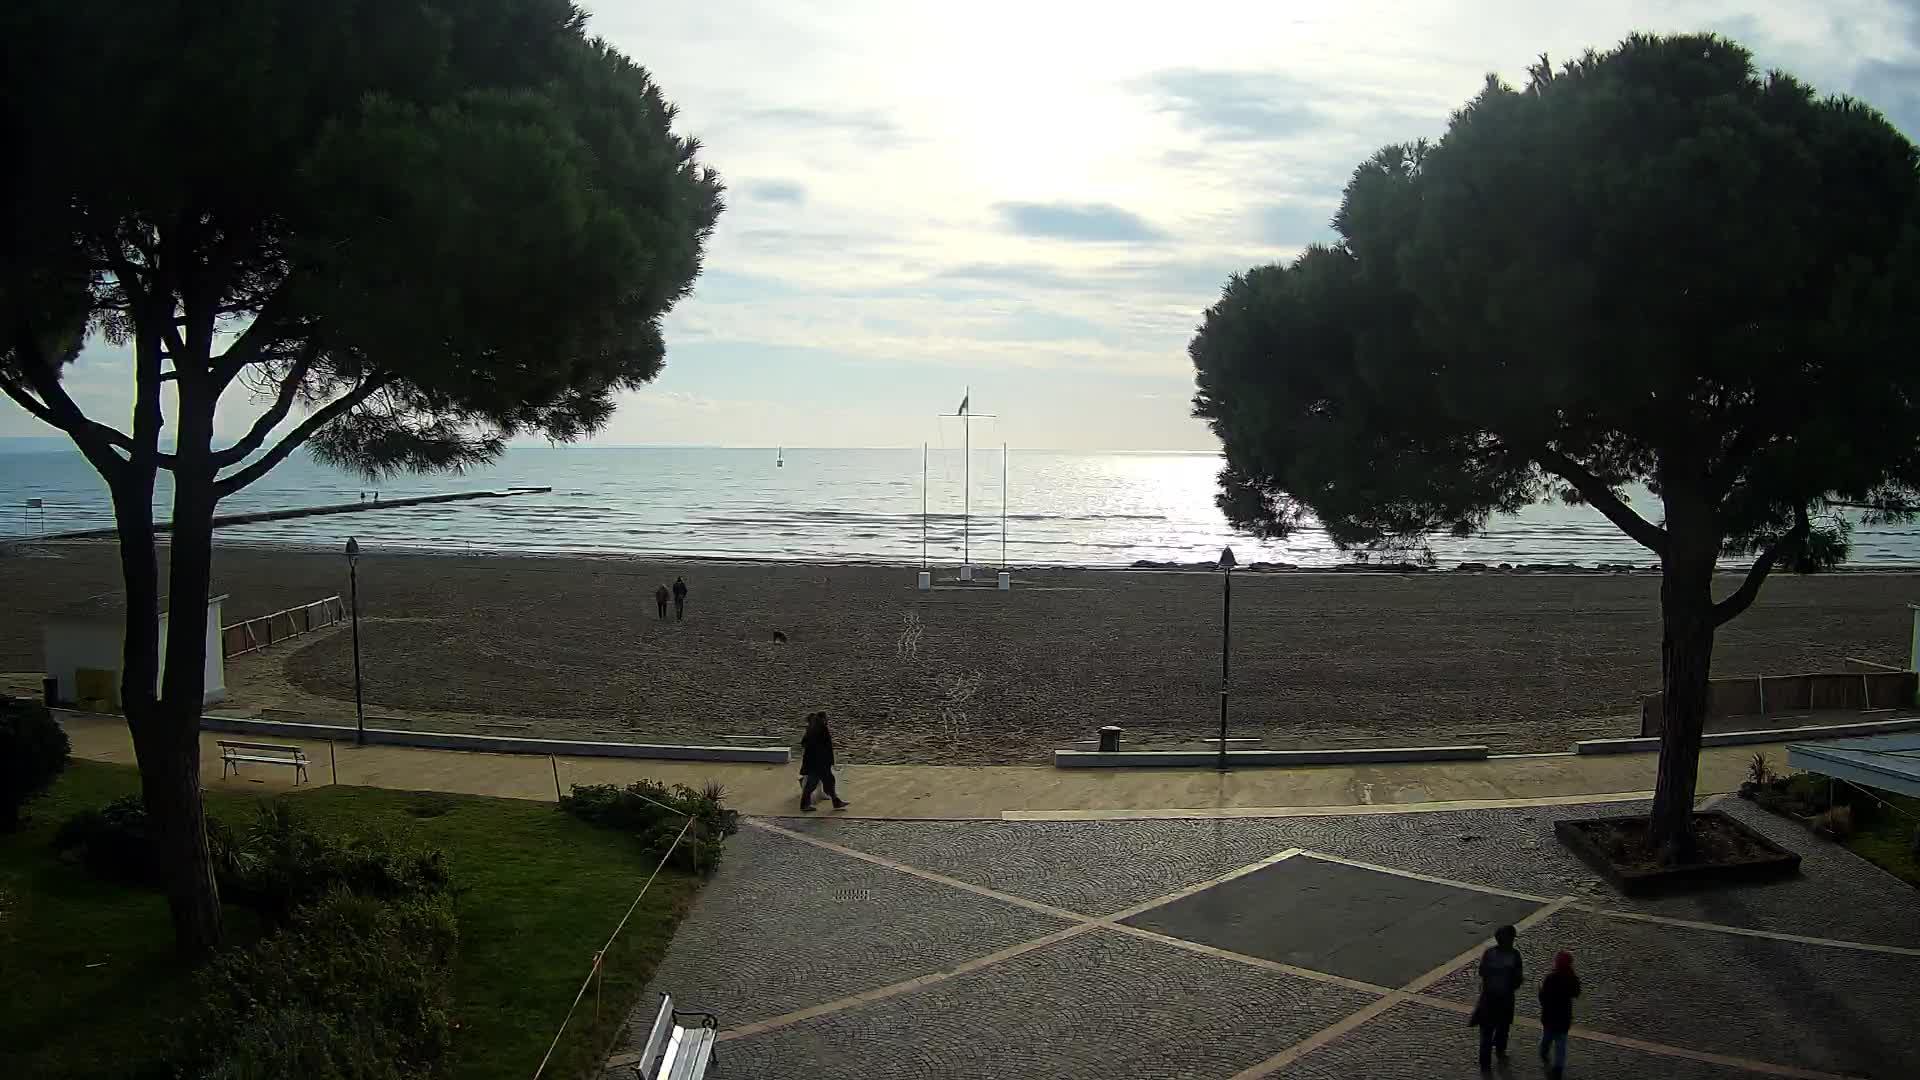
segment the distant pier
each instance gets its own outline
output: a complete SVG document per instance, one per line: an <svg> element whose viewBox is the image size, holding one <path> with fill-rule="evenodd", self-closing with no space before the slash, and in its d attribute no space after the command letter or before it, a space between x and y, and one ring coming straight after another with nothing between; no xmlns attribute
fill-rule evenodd
<svg viewBox="0 0 1920 1080"><path fill-rule="evenodd" d="M551 493L551 485L448 493L383 500L379 499L308 507L302 507L215 516L212 523L215 528L309 517L354 513L425 505ZM118 535L114 527L49 534L35 537L19 537L14 540L60 540L112 538ZM156 521L155 528L162 533L170 530L170 522Z"/></svg>

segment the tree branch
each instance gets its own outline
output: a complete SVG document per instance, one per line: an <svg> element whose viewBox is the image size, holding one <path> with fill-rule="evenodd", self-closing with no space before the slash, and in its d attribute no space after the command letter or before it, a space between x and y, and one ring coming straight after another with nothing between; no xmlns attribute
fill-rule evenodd
<svg viewBox="0 0 1920 1080"><path fill-rule="evenodd" d="M32 393L10 374L0 373L0 390L35 417L68 434L98 472L111 484L120 472L125 461L112 451L117 447L131 452L132 439L124 433L87 417L58 384L57 380L37 373L35 360L22 354L19 371L32 387ZM15 355L26 352L23 345Z"/></svg>
<svg viewBox="0 0 1920 1080"><path fill-rule="evenodd" d="M290 371L281 382L275 399L271 407L254 422L247 435L230 447L212 454L211 462L216 470L238 464L260 447L271 432L288 416L319 349L317 340L310 340Z"/></svg>
<svg viewBox="0 0 1920 1080"><path fill-rule="evenodd" d="M150 304L157 304L156 294L146 288L138 279L139 269L120 252L117 240L109 237L107 241L109 248L108 261L116 279L127 293L131 309L137 322L140 312ZM169 355L177 358L186 355L186 348L173 315L171 297L168 296L166 318L156 320Z"/></svg>
<svg viewBox="0 0 1920 1080"><path fill-rule="evenodd" d="M261 306L249 326L216 360L214 369L217 385L224 387L247 365L257 362L266 348L276 340L283 329L278 322L289 303L289 281L283 281Z"/></svg>
<svg viewBox="0 0 1920 1080"><path fill-rule="evenodd" d="M1568 482L1589 503L1597 508L1625 534L1655 554L1665 557L1667 534L1665 530L1641 517L1615 494L1610 487L1583 466L1557 451L1542 447L1533 455L1542 466Z"/></svg>
<svg viewBox="0 0 1920 1080"><path fill-rule="evenodd" d="M1757 597L1761 587L1783 553L1806 541L1810 531L1810 522L1806 507L1796 508L1796 522L1792 529L1768 547L1753 564L1742 584L1735 592L1713 606L1712 617L1716 628L1737 617L1748 609Z"/></svg>
<svg viewBox="0 0 1920 1080"><path fill-rule="evenodd" d="M214 488L216 501L233 494L259 479L282 461L316 432L363 402L373 394L394 381L392 376L369 377L346 394L311 414L259 460L228 477L216 481Z"/></svg>

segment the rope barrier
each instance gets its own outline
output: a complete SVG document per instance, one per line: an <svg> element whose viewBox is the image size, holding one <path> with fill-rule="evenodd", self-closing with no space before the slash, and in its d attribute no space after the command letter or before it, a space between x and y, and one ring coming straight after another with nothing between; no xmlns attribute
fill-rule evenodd
<svg viewBox="0 0 1920 1080"><path fill-rule="evenodd" d="M540 1080L584 995L590 986L596 987L596 1002L598 998L597 982L602 974L605 954L609 951L659 873L687 833L694 821L693 814L669 807L666 808L687 818L681 830L654 869L602 948L595 953L589 973L581 985L546 1053L533 1075L533 1080Z"/></svg>

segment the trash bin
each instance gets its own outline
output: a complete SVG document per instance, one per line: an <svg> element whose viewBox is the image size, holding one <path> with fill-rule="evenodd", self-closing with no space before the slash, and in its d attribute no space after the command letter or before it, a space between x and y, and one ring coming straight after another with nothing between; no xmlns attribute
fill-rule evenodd
<svg viewBox="0 0 1920 1080"><path fill-rule="evenodd" d="M1099 751L1109 753L1119 751L1122 728L1116 725L1106 725L1099 730Z"/></svg>

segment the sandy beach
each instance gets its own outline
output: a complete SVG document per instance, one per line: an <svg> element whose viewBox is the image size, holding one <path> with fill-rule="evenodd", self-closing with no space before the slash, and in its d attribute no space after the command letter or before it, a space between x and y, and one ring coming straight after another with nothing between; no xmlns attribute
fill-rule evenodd
<svg viewBox="0 0 1920 1080"><path fill-rule="evenodd" d="M372 554L359 564L367 711L392 726L718 743L725 734L797 739L797 718L812 707L833 713L844 758L869 763L1035 763L1115 722L1136 742L1194 742L1217 728L1222 590L1216 574L1090 570L1018 570L1012 592L957 587L915 592L912 568L676 563L607 559ZM1487 742L1498 752L1562 751L1578 738L1635 733L1638 696L1658 687L1658 579L1650 574L1240 574L1234 576L1232 734L1270 746ZM1920 594L1920 575L1846 574L1772 578L1754 608L1718 636L1716 676L1837 669L1846 657L1903 664L1910 630L1906 600ZM83 597L119 589L116 554L109 544L28 546L0 559L0 671L36 671L43 616ZM229 663L234 706L335 720L352 715L351 648L346 632L320 632ZM227 546L215 558L229 622L347 591L345 560L335 553ZM652 589L684 573L692 592L684 624L655 618Z"/></svg>

